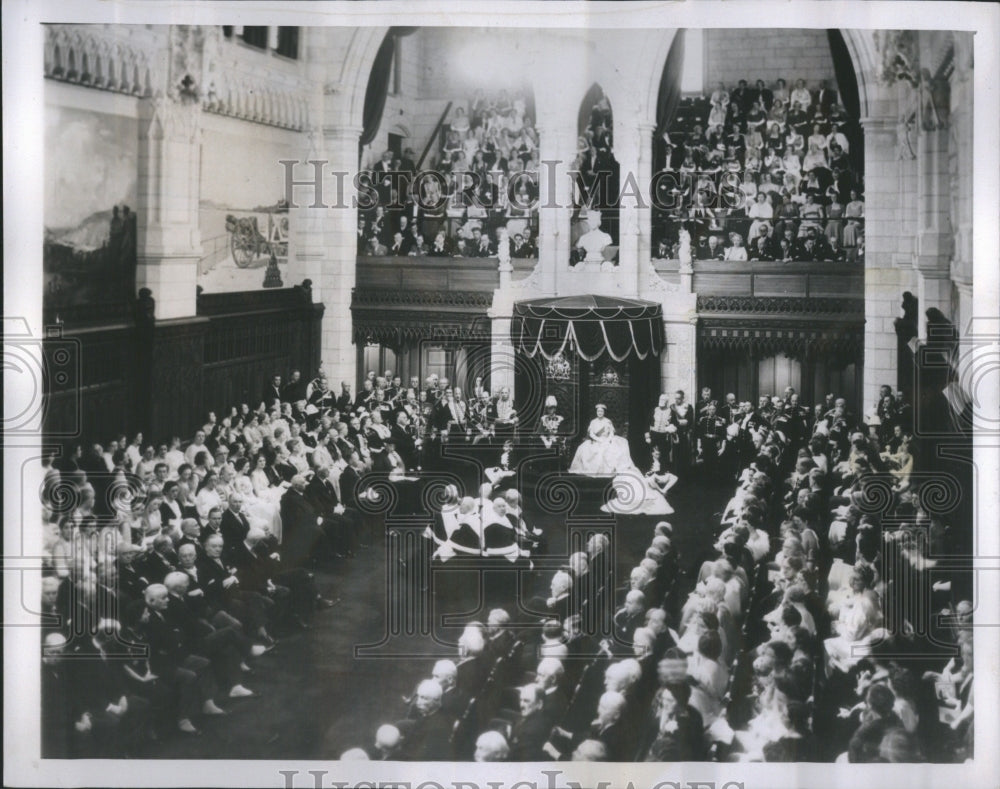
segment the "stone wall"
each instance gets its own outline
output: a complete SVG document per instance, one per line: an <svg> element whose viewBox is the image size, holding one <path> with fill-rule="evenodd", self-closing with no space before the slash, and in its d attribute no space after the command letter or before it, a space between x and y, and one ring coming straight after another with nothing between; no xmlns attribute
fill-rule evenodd
<svg viewBox="0 0 1000 789"><path fill-rule="evenodd" d="M808 87L814 90L822 79L834 79L833 63L825 30L739 29L713 29L705 31L705 89L710 92L718 81L722 81L729 87L734 87L740 79L746 79L752 84L758 78L771 85L779 78L785 78L790 90L797 78L805 79Z"/></svg>

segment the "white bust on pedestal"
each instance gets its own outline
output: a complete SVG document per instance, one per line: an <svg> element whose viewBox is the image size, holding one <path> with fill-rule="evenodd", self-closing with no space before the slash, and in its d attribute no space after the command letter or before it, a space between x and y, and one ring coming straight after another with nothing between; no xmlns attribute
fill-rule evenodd
<svg viewBox="0 0 1000 789"><path fill-rule="evenodd" d="M612 236L600 229L601 221L601 213L597 211L588 211L587 220L590 230L579 238L577 242L577 248L583 249L585 254L583 259L581 268L593 270L595 263L603 269L613 269L613 263L605 259L604 252L607 247L612 244Z"/></svg>

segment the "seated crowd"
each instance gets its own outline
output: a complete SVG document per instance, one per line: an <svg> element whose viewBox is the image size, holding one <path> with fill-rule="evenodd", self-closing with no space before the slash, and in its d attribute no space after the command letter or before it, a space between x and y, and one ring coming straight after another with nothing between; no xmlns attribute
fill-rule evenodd
<svg viewBox="0 0 1000 789"><path fill-rule="evenodd" d="M148 443L142 434L115 437L106 445L73 446L61 457L48 458L43 496L43 671L46 754L53 756L109 756L135 753L147 741L174 729L196 736L198 716L222 715L226 701L255 695L244 683L256 659L273 648L275 639L308 627L312 612L334 604L318 591L313 569L333 566L368 545L371 525L363 512L364 475L375 474L404 486L407 472L420 466L427 448L447 439L489 443L516 427L518 417L506 388L492 397L477 379L473 402L435 375L422 390L414 378L408 390L390 370L380 377L371 371L357 397L346 382L334 393L323 374L307 383L296 370L285 384L277 375L266 385L256 408L243 403L220 418L212 412L188 442ZM85 654L100 660L73 660Z"/></svg>
<svg viewBox="0 0 1000 789"><path fill-rule="evenodd" d="M782 78L771 88L759 79L753 88L744 79L731 91L721 82L710 96L683 99L671 126L657 142L654 182L657 198L653 204L653 258L681 257L682 231L690 233L691 254L694 260L826 261L837 262L864 259L863 163L857 150L861 137L857 120L849 117L825 81L812 92L801 78L790 92Z"/></svg>
<svg viewBox="0 0 1000 789"><path fill-rule="evenodd" d="M863 420L851 414L844 399L831 395L812 409L800 406L794 389L754 404L729 402L738 415L731 438L739 450L734 493L715 524L713 553L703 558L677 555L671 523L657 522L638 550L641 557L625 578L615 579L613 555L624 551L599 530L557 570L530 575L536 587L502 601L487 598L487 621L467 623L453 658L439 660L366 742L343 753L342 759L521 761L830 761L875 762L960 761L972 757L972 603L949 594L951 581L930 582L928 554L946 553L952 541L948 524L926 512L910 472L914 456L910 408L885 386L880 401ZM932 624L934 642L952 646L934 655L917 636L923 629L901 602L915 584L944 607L943 624ZM487 504L494 492L488 484L467 502L469 511ZM872 512L873 489L888 491L884 509ZM512 532L522 523L520 514L509 519ZM459 493L454 489L445 510L452 510ZM892 578L889 567L908 577Z"/></svg>
<svg viewBox="0 0 1000 789"><path fill-rule="evenodd" d="M533 113L524 96L503 89L493 96L480 91L469 101L455 106L443 131L442 142L434 169L438 177L420 179L418 200L409 187L417 168L412 149L406 149L400 158L387 149L369 171L378 200L366 211L359 212L358 253L376 256L495 257L503 228L509 241L511 258L532 258L537 256L537 213L533 207L538 195L538 136L534 126Z"/></svg>

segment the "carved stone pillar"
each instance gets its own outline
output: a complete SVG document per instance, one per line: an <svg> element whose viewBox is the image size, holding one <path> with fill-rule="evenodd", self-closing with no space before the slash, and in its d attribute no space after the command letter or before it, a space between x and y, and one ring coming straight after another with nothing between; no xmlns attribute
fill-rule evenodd
<svg viewBox="0 0 1000 789"><path fill-rule="evenodd" d="M332 126L324 129L323 141L324 155L319 158L326 162L325 173L348 173L342 180L342 201L331 177L326 183L330 193L324 190L324 203L329 207L325 210L324 257L321 264L320 285L326 310L323 317L322 358L323 367L331 381L355 381L357 356L353 343L351 301L356 275L357 244L356 240L357 212L354 202L357 192L353 185L353 177L358 165L358 148L361 128L347 126Z"/></svg>
<svg viewBox="0 0 1000 789"><path fill-rule="evenodd" d="M149 288L155 299L155 316L158 320L196 315L197 266L202 253L198 214L200 181L201 110L198 101L182 95L172 97L162 96L140 101L139 145L137 198L137 288Z"/></svg>
<svg viewBox="0 0 1000 789"><path fill-rule="evenodd" d="M882 116L862 119L865 137L865 169L866 179L865 214L865 337L863 383L863 403L858 404L859 409L873 405L877 400L880 384L893 385L897 378L897 354L894 321L899 309L902 292L909 283L903 281L903 270L896 265L901 256L910 259L905 253L907 241L901 227L901 210L898 206L900 166L905 163L899 158L900 140L897 118Z"/></svg>
<svg viewBox="0 0 1000 789"><path fill-rule="evenodd" d="M567 269L570 253L570 222L572 210L572 187L570 175L575 156L575 137L572 132L575 121L570 122L565 118L547 118L539 130L539 144L541 168L539 190L539 264L541 271L540 282L547 293L554 294L559 292L560 273Z"/></svg>

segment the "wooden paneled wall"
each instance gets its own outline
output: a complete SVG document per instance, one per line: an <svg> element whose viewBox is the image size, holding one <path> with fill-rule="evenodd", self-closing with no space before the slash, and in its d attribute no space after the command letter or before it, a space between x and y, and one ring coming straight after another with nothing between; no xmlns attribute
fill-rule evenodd
<svg viewBox="0 0 1000 789"><path fill-rule="evenodd" d="M320 332L324 305L312 304L310 288L298 287L271 291L200 296L197 317L156 322L152 317L152 300L140 298L134 319L128 323L75 329L63 326L63 336L44 341L47 364L44 428L47 440L57 444L105 442L123 431L130 435L142 430L146 442L164 442L174 435L189 439L196 427L204 422L209 409L221 413L244 402L254 407L266 381L276 372L286 378L292 369L299 369L307 381L316 375L320 361ZM71 363L60 368L54 360L63 358L62 349L75 356ZM63 369L69 370L69 376L57 375Z"/></svg>

